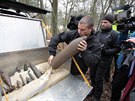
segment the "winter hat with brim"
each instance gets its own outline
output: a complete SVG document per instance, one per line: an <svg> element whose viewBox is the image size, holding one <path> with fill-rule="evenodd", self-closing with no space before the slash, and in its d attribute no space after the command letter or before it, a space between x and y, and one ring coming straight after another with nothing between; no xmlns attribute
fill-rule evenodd
<svg viewBox="0 0 135 101"><path fill-rule="evenodd" d="M109 14L105 15L102 19L102 20L106 20L110 22L111 23L113 23L114 19L114 16L112 14Z"/></svg>

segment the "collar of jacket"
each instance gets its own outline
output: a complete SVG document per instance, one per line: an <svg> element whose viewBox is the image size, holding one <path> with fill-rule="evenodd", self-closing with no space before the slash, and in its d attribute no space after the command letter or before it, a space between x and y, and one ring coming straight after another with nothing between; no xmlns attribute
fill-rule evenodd
<svg viewBox="0 0 135 101"><path fill-rule="evenodd" d="M95 31L92 31L90 35L89 35L87 39L90 39L94 37L95 35Z"/></svg>
<svg viewBox="0 0 135 101"><path fill-rule="evenodd" d="M102 32L109 32L113 29L111 28L107 28L109 29L101 29Z"/></svg>

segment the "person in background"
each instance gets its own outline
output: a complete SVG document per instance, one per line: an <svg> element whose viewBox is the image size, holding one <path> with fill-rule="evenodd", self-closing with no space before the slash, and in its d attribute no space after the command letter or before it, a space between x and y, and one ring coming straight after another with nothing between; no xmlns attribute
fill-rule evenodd
<svg viewBox="0 0 135 101"><path fill-rule="evenodd" d="M106 68L107 68L105 75L105 81L108 82L109 82L110 76L110 69L112 61L112 60L116 54L120 51L119 41L119 37L117 36L119 36L118 32L117 32L112 29L112 25L114 20L114 16L110 14L108 14L104 16L101 22L101 32L98 34L100 34L99 37L100 42L102 45L103 46L102 51L102 56L107 59L108 61ZM110 57L110 60L109 60L106 58Z"/></svg>
<svg viewBox="0 0 135 101"><path fill-rule="evenodd" d="M121 51L123 58L121 58L121 62L122 61L119 67L119 70L114 79L113 78L112 86L111 101L119 101L121 96L122 95L125 93L122 94L122 91L125 87L127 83L133 74L132 75L131 70L135 70L130 68L132 68L132 63L135 58L134 53L135 53L134 49L135 51L134 47L135 49L135 32L133 33L132 33L128 36L132 37L124 41L124 43L122 43L121 48L122 48ZM128 87L130 87L129 85Z"/></svg>
<svg viewBox="0 0 135 101"><path fill-rule="evenodd" d="M67 24L67 28L70 30L74 30L78 29L78 24L80 20L85 16L83 15L80 15L76 16L71 16L69 23Z"/></svg>
<svg viewBox="0 0 135 101"><path fill-rule="evenodd" d="M112 62L113 56L119 52L120 48L119 49L118 33L116 31L112 30L113 16L114 15L109 14L105 15L102 19L101 24L101 30L97 31L96 35L100 42L102 48L101 51L101 60L99 66L98 66L96 71L96 75L97 76L93 75L93 78L95 78L95 82L94 80L93 83L95 84L91 84L95 87L94 88L93 92L94 98L98 99L95 101L100 101L101 96L103 91L103 83L104 77L107 82L108 82L110 77L110 67ZM93 79L91 78L93 81L94 79Z"/></svg>

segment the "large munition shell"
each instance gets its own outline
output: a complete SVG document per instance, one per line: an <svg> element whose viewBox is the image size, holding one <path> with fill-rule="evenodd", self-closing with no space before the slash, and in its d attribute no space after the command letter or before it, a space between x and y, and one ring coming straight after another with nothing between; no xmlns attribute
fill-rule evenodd
<svg viewBox="0 0 135 101"><path fill-rule="evenodd" d="M30 67L38 79L42 74L34 65L30 63Z"/></svg>
<svg viewBox="0 0 135 101"><path fill-rule="evenodd" d="M17 83L17 88L21 88L22 86L22 84L18 79L16 83Z"/></svg>
<svg viewBox="0 0 135 101"><path fill-rule="evenodd" d="M59 67L65 62L69 59L74 55L80 51L77 49L77 48L80 41L85 40L88 38L85 36L78 38L74 40L69 44L57 55L56 55L52 61L51 66L54 70L55 69Z"/></svg>
<svg viewBox="0 0 135 101"><path fill-rule="evenodd" d="M27 71L28 69L28 65L26 64L24 64L24 71Z"/></svg>
<svg viewBox="0 0 135 101"><path fill-rule="evenodd" d="M23 86L27 84L26 83L22 75L20 73L19 75L21 79L22 83Z"/></svg>
<svg viewBox="0 0 135 101"><path fill-rule="evenodd" d="M3 73L2 73L1 77L3 81L10 89L11 91L13 88L11 84L11 80L9 76L7 75L9 74Z"/></svg>
<svg viewBox="0 0 135 101"><path fill-rule="evenodd" d="M27 77L26 76L26 80L27 84L31 82L33 80L31 78Z"/></svg>
<svg viewBox="0 0 135 101"><path fill-rule="evenodd" d="M7 88L3 87L2 92L2 97L6 92L6 95L9 91Z"/></svg>
<svg viewBox="0 0 135 101"><path fill-rule="evenodd" d="M16 67L16 70L19 74L21 71L22 70L18 67Z"/></svg>
<svg viewBox="0 0 135 101"><path fill-rule="evenodd" d="M28 74L32 80L35 80L35 78L32 74L32 72L31 74L29 70L28 73Z"/></svg>

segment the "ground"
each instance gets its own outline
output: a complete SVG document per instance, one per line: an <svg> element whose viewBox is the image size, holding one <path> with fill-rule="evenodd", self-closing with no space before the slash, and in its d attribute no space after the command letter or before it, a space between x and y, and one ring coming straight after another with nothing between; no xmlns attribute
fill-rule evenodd
<svg viewBox="0 0 135 101"><path fill-rule="evenodd" d="M111 86L112 78L114 71L114 63L112 63L111 70L111 75L110 82L106 83L104 83L103 93L101 99L101 101L110 101L111 93ZM87 98L85 98L84 101L92 101L90 99L92 98L89 97ZM90 81L90 78L88 78L88 74L89 75L88 73L86 76L89 81Z"/></svg>

